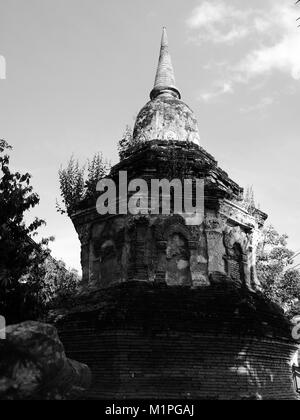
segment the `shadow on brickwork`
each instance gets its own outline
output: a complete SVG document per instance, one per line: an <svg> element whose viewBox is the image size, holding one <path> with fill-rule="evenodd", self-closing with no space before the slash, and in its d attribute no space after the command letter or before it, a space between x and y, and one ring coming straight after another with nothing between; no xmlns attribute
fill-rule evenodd
<svg viewBox="0 0 300 420"><path fill-rule="evenodd" d="M82 293L62 310L52 312L51 319L56 322L69 356L89 365L93 373L94 381L90 395L90 399L113 398L181 398L212 399L295 399L289 359L297 349L290 336L290 324L279 307L266 300L262 295L237 288L211 287L196 289L139 283L128 283L105 290Z"/></svg>

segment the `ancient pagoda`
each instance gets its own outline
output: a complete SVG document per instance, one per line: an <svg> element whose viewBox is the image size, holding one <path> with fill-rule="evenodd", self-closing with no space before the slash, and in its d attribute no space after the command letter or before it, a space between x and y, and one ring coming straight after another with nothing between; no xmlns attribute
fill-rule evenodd
<svg viewBox="0 0 300 420"><path fill-rule="evenodd" d="M96 199L85 203L71 217L81 242L82 251L83 289L70 306L59 312L59 325L62 338L70 357L88 364L93 372L94 382L88 398L183 398L206 399L294 399L290 360L297 348L290 335L290 326L278 307L267 301L261 293L256 271L256 250L261 230L267 217L262 211L253 208L249 212L243 205L243 190L218 165L217 161L201 147L197 121L193 111L182 101L180 92L176 85L166 32L164 28L157 72L149 102L143 107L137 117L132 138L117 165L112 168L110 176L118 186L119 172L127 172L128 180L143 179L149 184L152 179L202 179L204 183L204 214L198 224L190 223L189 215L181 214L121 214L100 215L96 209Z"/></svg>

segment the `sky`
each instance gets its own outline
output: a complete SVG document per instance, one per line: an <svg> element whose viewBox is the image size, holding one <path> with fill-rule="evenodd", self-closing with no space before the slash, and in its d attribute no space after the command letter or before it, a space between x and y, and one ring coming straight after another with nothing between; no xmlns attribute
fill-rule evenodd
<svg viewBox="0 0 300 420"><path fill-rule="evenodd" d="M148 100L153 84L158 58L162 26L167 26L171 53L177 81L183 99L194 111L198 120L202 146L218 160L220 166L242 187L252 186L261 209L269 214L269 220L280 232L289 234L289 246L296 251L300 249L300 116L300 32L296 20L300 13L300 7L295 6L292 0L188 0L0 0L0 138L5 138L14 148L12 155L12 166L17 170L32 173L34 190L40 195L40 205L28 217L38 216L46 220L48 226L40 231L42 236L55 236L55 242L51 246L54 256L63 259L69 267L80 269L80 243L70 219L56 212L56 201L59 197L58 171L61 165L65 166L72 154L82 162L100 150L113 164L118 162L117 145L127 124L133 126L136 115Z"/></svg>

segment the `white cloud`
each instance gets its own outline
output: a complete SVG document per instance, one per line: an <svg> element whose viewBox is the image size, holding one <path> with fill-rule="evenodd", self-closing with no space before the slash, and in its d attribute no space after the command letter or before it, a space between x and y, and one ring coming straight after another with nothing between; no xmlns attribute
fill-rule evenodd
<svg viewBox="0 0 300 420"><path fill-rule="evenodd" d="M197 30L196 37L192 38L198 42L205 41L211 41L215 43L230 43L237 39L243 38L247 36L249 31L245 24L250 12L237 9L223 1L205 1L194 10L187 22L188 27L192 30Z"/></svg>
<svg viewBox="0 0 300 420"><path fill-rule="evenodd" d="M252 51L235 66L235 71L247 80L252 77L258 76L263 74L270 73L275 70L278 70L289 75L296 80L300 80L300 38L299 34L291 34L293 33L283 36L283 39L274 45L261 47Z"/></svg>
<svg viewBox="0 0 300 420"><path fill-rule="evenodd" d="M261 33L266 32L266 31L271 29L272 25L270 21L263 17L262 17L259 16L254 19L254 29L259 33Z"/></svg>
<svg viewBox="0 0 300 420"><path fill-rule="evenodd" d="M230 0L212 0L211 2L203 1L198 7L193 10L192 14L187 21L187 25L190 31L190 40L197 43L209 42L226 44L232 47L236 42L240 42L239 49L234 51L232 57L238 53L243 55L234 62L230 62L230 49L228 53L227 66L222 67L223 74L228 80L227 84L231 86L231 93L235 83L244 83L259 76L270 75L274 70L288 75L296 80L300 80L300 31L297 27L296 19L299 15L299 9L287 1L277 0L269 0L263 3L261 7L247 9L244 5L239 8L233 5ZM204 100L216 96L216 89L213 92L204 96ZM219 94L226 93L219 89Z"/></svg>
<svg viewBox="0 0 300 420"><path fill-rule="evenodd" d="M224 21L226 19L234 18L243 19L245 16L245 12L241 11L222 1L213 1L209 2L205 1L194 10L191 16L187 21L188 25L192 28L209 27L210 25Z"/></svg>
<svg viewBox="0 0 300 420"><path fill-rule="evenodd" d="M214 100L220 96L225 95L223 94L233 93L233 89L232 84L231 82L216 82L215 85L214 89L210 92L205 92L200 95L200 97L203 101L208 102Z"/></svg>
<svg viewBox="0 0 300 420"><path fill-rule="evenodd" d="M264 74L269 73L275 70L288 74L296 80L300 80L300 33L295 22L298 14L298 10L287 4L279 3L274 5L265 19L265 23L260 22L260 26L270 27L270 32L264 41L263 45L249 52L240 62L236 67L236 71L247 79ZM275 41L272 39L274 34L280 35Z"/></svg>
<svg viewBox="0 0 300 420"><path fill-rule="evenodd" d="M258 111L261 112L265 110L267 108L272 105L276 102L274 97L262 97L257 104L243 107L240 109L241 113L245 114L250 113L254 111Z"/></svg>

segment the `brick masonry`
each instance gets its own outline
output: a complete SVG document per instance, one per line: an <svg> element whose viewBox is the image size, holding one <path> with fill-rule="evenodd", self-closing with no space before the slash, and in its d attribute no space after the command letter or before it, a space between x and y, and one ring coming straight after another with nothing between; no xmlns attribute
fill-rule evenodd
<svg viewBox="0 0 300 420"><path fill-rule="evenodd" d="M200 290L136 284L113 288L104 292L94 293L93 304L91 297L81 297L83 305L60 314L59 331L69 356L89 365L93 374L93 385L87 399L157 398L192 398L205 400L234 399L297 399L293 389L290 361L297 348L289 337L289 326L279 310L261 297L236 289L209 288ZM91 306L87 313L85 299L89 300Z"/></svg>
<svg viewBox="0 0 300 420"><path fill-rule="evenodd" d="M99 215L96 210L96 195L81 203L71 217L81 242L81 255L83 274L83 290L63 309L51 315L57 320L61 336L70 357L88 364L92 370L94 381L88 399L116 398L268 399L297 399L293 389L290 361L297 348L291 338L290 325L278 308L263 298L256 270L256 252L261 230L268 215L257 209L246 209L243 202L243 190L218 165L215 159L199 146L198 124L193 111L183 102L176 86L164 29L158 71L155 86L150 95L151 100L138 115L131 140L121 155L121 162L111 169L110 177L121 191L120 171L127 173L128 181L142 179L148 188L153 179L201 180L204 186L203 216L192 223L188 212L168 215L149 211L146 193L137 214ZM122 207L126 199L122 196L114 201L118 207ZM173 196L170 191L161 195Z"/></svg>

